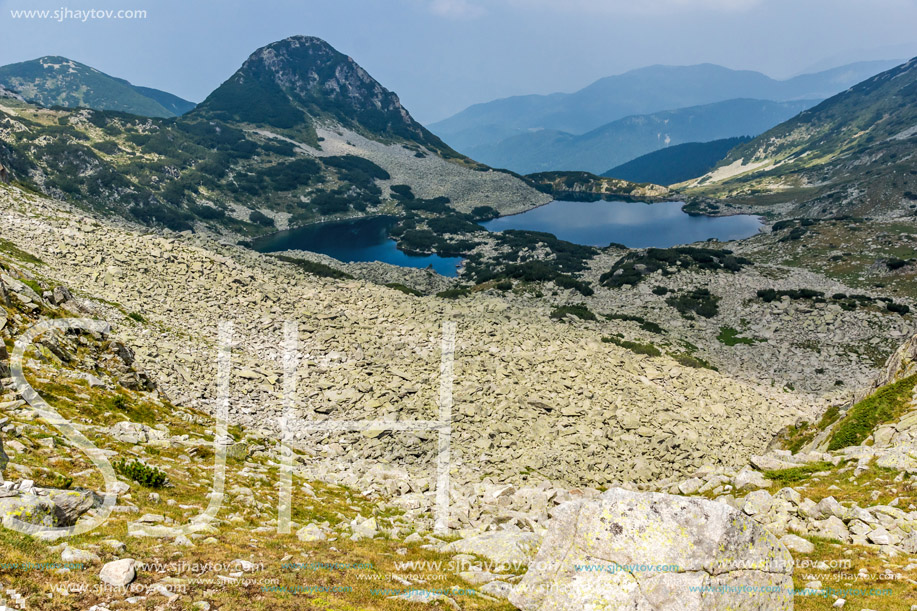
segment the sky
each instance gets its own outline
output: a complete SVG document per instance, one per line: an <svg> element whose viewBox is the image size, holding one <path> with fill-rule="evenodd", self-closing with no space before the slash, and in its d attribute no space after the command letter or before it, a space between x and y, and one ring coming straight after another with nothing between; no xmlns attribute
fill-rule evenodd
<svg viewBox="0 0 917 611"><path fill-rule="evenodd" d="M0 0L0 65L51 55L62 55L143 86L156 87L197 102L228 78L256 48L294 34L317 35L353 58L386 87L396 92L413 116L426 124L448 117L470 105L512 95L575 91L602 77L653 64L683 65L710 62L737 69L752 69L780 78L860 60L906 58L917 55L917 0L259 0ZM101 11L146 11L146 18L118 19L77 14L90 9ZM13 10L64 10L63 18L13 17Z"/></svg>

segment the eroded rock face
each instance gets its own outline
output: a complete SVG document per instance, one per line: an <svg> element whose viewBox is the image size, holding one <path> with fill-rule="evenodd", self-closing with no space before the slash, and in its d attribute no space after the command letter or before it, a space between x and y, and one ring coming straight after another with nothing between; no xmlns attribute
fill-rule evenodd
<svg viewBox="0 0 917 611"><path fill-rule="evenodd" d="M728 505L702 499L611 489L596 500L571 501L556 508L541 548L523 579L508 599L524 611L577 611L593 609L633 609L651 611L716 610L725 609L762 611L792 609L792 558L783 545L772 535Z"/></svg>

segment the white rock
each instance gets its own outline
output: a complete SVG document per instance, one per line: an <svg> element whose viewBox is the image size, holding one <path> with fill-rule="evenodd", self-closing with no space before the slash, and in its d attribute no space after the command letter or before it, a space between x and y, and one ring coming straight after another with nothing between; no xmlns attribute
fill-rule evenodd
<svg viewBox="0 0 917 611"><path fill-rule="evenodd" d="M135 569L136 561L130 558L127 558L107 563L101 569L99 576L102 581L110 585L117 587L123 587L133 582L136 577L136 573Z"/></svg>

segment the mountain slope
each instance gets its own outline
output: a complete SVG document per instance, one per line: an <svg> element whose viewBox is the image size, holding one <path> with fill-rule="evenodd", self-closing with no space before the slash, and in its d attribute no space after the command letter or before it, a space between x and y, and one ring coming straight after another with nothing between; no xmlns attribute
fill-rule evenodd
<svg viewBox="0 0 917 611"><path fill-rule="evenodd" d="M196 104L167 92L152 88L137 86L133 86L134 90L157 102L167 110L177 116L183 115L195 108Z"/></svg>
<svg viewBox="0 0 917 611"><path fill-rule="evenodd" d="M705 142L693 142L670 146L642 156L609 170L601 175L608 177L617 178L639 183L646 182L664 185L671 185L704 175L715 167L719 161L723 159L730 150L751 140L751 137L742 136Z"/></svg>
<svg viewBox="0 0 917 611"><path fill-rule="evenodd" d="M647 153L672 145L690 142L699 142L746 135L756 135L812 106L813 101L772 102L761 100L737 99L700 106L660 112L648 115L636 115L615 121L582 135L575 135L554 130L543 130L510 137L495 145L474 147L468 151L472 157L491 166L504 167L520 173L529 173L545 171L586 171L598 173Z"/></svg>
<svg viewBox="0 0 917 611"><path fill-rule="evenodd" d="M171 94L154 89L134 86L125 80L110 76L92 67L58 56L47 56L38 59L0 67L0 84L19 93L28 100L45 106L86 107L102 110L115 110L149 117L173 117L193 108L194 104Z"/></svg>
<svg viewBox="0 0 917 611"><path fill-rule="evenodd" d="M835 94L868 77L893 66L893 62L860 62L817 73L779 81L757 72L732 70L711 64L688 66L652 66L601 79L581 90L570 94L516 96L475 105L449 118L431 125L431 129L459 151L469 154L471 147L496 143L512 134L518 134L535 129L551 129L580 134L629 115L654 113L664 110L707 104L737 98L751 98L781 101L801 99L822 99Z"/></svg>
<svg viewBox="0 0 917 611"><path fill-rule="evenodd" d="M868 79L777 126L751 141L732 150L716 169L696 183L695 187L707 187L707 191L739 196L748 192L777 194L778 198L803 204L818 204L819 208L810 212L821 214L909 211L917 197L917 182L914 178L917 166L913 145L917 144L917 57L906 63Z"/></svg>
<svg viewBox="0 0 917 611"><path fill-rule="evenodd" d="M383 88L353 61L316 38L294 37L257 50L238 72L194 110L178 118L161 120L104 111L45 110L14 100L0 109L0 158L9 179L88 208L124 216L135 222L178 230L205 230L237 237L258 235L331 218L433 209L465 214L480 206L494 206L501 212L518 212L551 199L513 175L492 170L454 152L412 119L394 94Z"/></svg>

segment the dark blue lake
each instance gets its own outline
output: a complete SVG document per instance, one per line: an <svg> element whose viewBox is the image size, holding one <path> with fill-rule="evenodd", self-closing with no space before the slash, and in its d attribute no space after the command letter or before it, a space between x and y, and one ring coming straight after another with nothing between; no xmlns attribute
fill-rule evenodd
<svg viewBox="0 0 917 611"><path fill-rule="evenodd" d="M555 201L544 206L516 215L494 219L483 224L488 230L497 232L507 229L533 230L551 233L564 240L580 244L605 247L614 241L632 248L667 247L715 238L722 241L745 238L757 233L761 225L757 217L746 215L722 217L691 216L682 211L682 202L671 202L651 204L610 201L577 202L569 201ZM260 252L275 252L287 250L302 250L321 253L344 262L362 262L379 261L404 267L423 268L430 266L441 275L455 277L460 259L433 255L423 256L409 255L397 249L395 241L387 235L396 222L395 217L377 216L317 224L278 233L255 241L254 248Z"/></svg>
<svg viewBox="0 0 917 611"><path fill-rule="evenodd" d="M650 204L615 201L556 201L520 214L494 219L483 224L488 230L497 232L509 229L531 230L551 233L560 239L579 244L605 247L613 242L633 248L659 247L663 248L715 238L722 241L746 238L757 233L762 225L757 217L748 215L720 217L692 216L682 211L683 202L669 202Z"/></svg>
<svg viewBox="0 0 917 611"><path fill-rule="evenodd" d="M280 232L256 241L253 248L260 252L275 252L287 250L303 250L324 254L344 262L364 262L379 261L404 267L423 268L430 266L441 275L453 277L457 275L457 265L461 262L461 258L448 258L435 255L423 256L409 255L397 249L395 241L388 237L388 233L397 221L394 217L378 216L310 225L301 228Z"/></svg>

